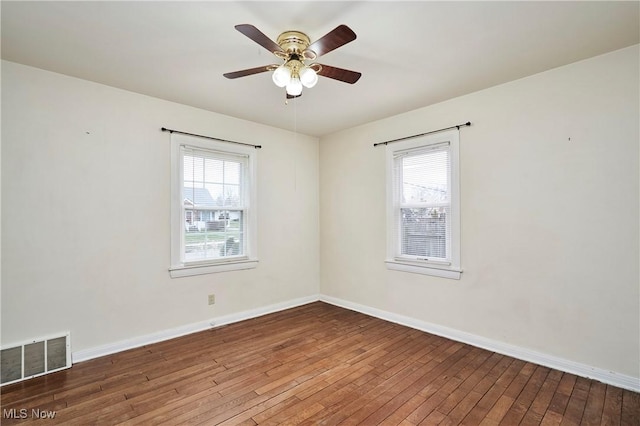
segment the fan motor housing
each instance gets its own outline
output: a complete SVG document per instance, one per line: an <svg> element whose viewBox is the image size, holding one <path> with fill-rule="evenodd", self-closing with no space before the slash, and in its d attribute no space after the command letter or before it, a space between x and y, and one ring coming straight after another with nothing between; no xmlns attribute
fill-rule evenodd
<svg viewBox="0 0 640 426"><path fill-rule="evenodd" d="M289 54L297 54L299 55L309 47L310 41L309 37L305 34L301 32L297 31L285 31L279 35L277 39L277 43L283 50Z"/></svg>

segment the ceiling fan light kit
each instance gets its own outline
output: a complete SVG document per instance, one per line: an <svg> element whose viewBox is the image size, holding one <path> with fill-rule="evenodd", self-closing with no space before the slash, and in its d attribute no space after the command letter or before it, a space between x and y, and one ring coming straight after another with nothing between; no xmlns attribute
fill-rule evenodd
<svg viewBox="0 0 640 426"><path fill-rule="evenodd" d="M268 71L273 71L272 80L276 86L285 88L287 98L293 98L301 96L303 87L310 88L314 87L318 81L318 75L351 84L355 83L361 77L361 73L335 67L314 63L307 65L304 61L312 61L319 57L356 39L354 31L342 24L312 44L308 35L298 31L285 31L278 36L277 43L270 39L254 26L247 24L235 25L238 31L262 46L284 61L280 66L275 64L223 74L226 78L233 79Z"/></svg>
<svg viewBox="0 0 640 426"><path fill-rule="evenodd" d="M286 87L287 94L294 96L300 95L302 91L302 86L309 88L314 87L318 80L316 72L313 68L307 66L302 62L296 59L290 59L283 64L277 67L274 71L272 77L273 82L279 87Z"/></svg>

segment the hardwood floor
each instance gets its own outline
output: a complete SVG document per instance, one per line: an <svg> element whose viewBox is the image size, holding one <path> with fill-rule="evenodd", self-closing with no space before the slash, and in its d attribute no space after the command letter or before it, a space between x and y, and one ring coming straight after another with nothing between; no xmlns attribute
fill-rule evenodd
<svg viewBox="0 0 640 426"><path fill-rule="evenodd" d="M640 425L640 394L515 359L323 303L317 302L297 308L76 364L71 369L1 388L2 425L19 423L97 425L181 424L264 425L293 424L316 425L429 425L442 424L495 425L581 424L588 425ZM41 413L56 412L53 420L36 419L34 409Z"/></svg>

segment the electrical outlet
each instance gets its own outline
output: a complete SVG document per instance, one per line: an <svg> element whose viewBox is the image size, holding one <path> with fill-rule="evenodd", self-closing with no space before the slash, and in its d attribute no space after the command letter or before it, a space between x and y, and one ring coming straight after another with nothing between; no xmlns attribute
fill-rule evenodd
<svg viewBox="0 0 640 426"><path fill-rule="evenodd" d="M214 294L210 294L209 296L208 294L208 304L211 305L215 304L215 296Z"/></svg>

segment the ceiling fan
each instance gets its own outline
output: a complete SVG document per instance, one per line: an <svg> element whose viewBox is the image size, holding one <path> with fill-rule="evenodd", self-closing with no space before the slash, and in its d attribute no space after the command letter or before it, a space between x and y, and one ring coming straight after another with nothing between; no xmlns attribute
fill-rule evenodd
<svg viewBox="0 0 640 426"><path fill-rule="evenodd" d="M286 95L287 99L295 98L301 96L303 86L309 88L314 87L318 80L318 75L351 84L356 83L361 76L361 73L318 63L305 64L306 61L313 61L318 57L334 50L356 39L356 35L347 25L340 25L319 39L312 43L307 35L299 31L286 31L280 34L275 42L269 38L254 26L249 24L242 24L234 26L237 30L272 53L284 62L280 65L274 64L222 74L227 78L232 79L269 71L273 71L272 79L277 86L286 88Z"/></svg>

